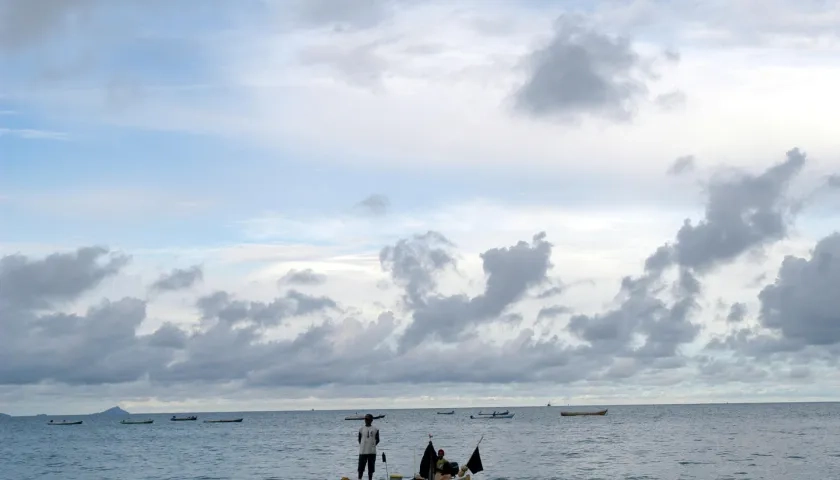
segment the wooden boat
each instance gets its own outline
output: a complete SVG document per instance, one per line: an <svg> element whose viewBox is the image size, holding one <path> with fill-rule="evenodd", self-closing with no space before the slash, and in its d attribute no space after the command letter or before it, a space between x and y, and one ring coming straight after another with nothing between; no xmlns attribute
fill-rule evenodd
<svg viewBox="0 0 840 480"><path fill-rule="evenodd" d="M243 420L243 418L239 418L235 419L227 419L209 420L205 420L204 423L241 423Z"/></svg>
<svg viewBox="0 0 840 480"><path fill-rule="evenodd" d="M69 421L71 422L66 421L56 422L52 420L51 420L46 424L51 425L57 425L61 426L74 425L79 425L83 423L83 421Z"/></svg>
<svg viewBox="0 0 840 480"><path fill-rule="evenodd" d="M561 411L561 416L603 416L607 414L608 409L601 410L592 412L581 412Z"/></svg>
<svg viewBox="0 0 840 480"><path fill-rule="evenodd" d="M155 421L153 420L121 420L120 423L123 424L129 425L138 424L151 424Z"/></svg>
<svg viewBox="0 0 840 480"><path fill-rule="evenodd" d="M193 421L197 420L197 416L181 417L172 416L170 419L172 421Z"/></svg>
<svg viewBox="0 0 840 480"><path fill-rule="evenodd" d="M452 415L455 413L454 410L449 410L451 411L442 411L444 412L438 411L437 414L440 415Z"/></svg>
<svg viewBox="0 0 840 480"><path fill-rule="evenodd" d="M470 418L473 419L506 419L513 418L515 414L505 413L507 414L499 414L483 415L475 416L471 415Z"/></svg>
<svg viewBox="0 0 840 480"><path fill-rule="evenodd" d="M478 415L487 416L492 416L505 415L509 414L509 410L504 410L506 411L500 412L495 411L492 413L484 413L480 411L478 414Z"/></svg>
<svg viewBox="0 0 840 480"><path fill-rule="evenodd" d="M354 416L349 416L345 417L345 420L364 420L365 416L363 415L360 416L358 415ZM380 419L385 417L384 413L379 415L375 415L374 414L373 419Z"/></svg>

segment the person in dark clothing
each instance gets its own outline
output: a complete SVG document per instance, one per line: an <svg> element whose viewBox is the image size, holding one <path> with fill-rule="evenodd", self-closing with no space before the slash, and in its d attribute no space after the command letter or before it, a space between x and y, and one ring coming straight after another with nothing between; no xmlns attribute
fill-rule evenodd
<svg viewBox="0 0 840 480"><path fill-rule="evenodd" d="M379 428L372 426L373 417L370 413L365 416L365 425L360 428L358 435L358 442L360 446L359 452L358 475L358 479L361 480L366 466L367 466L369 480L372 480L375 469L376 453L376 447L380 442Z"/></svg>

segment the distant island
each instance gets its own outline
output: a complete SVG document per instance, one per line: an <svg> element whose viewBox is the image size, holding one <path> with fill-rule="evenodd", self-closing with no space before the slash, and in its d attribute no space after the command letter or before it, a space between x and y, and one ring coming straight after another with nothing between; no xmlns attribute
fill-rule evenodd
<svg viewBox="0 0 840 480"><path fill-rule="evenodd" d="M11 418L11 415L6 414L2 413L0 413L0 418Z"/></svg>
<svg viewBox="0 0 840 480"><path fill-rule="evenodd" d="M95 415L110 415L114 416L121 415L131 415L126 411L117 406L116 406L101 412L100 412Z"/></svg>

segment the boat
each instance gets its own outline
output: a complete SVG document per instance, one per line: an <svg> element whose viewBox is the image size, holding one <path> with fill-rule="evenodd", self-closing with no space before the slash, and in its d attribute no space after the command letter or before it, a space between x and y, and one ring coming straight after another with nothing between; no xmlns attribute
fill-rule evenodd
<svg viewBox="0 0 840 480"><path fill-rule="evenodd" d="M513 418L515 414L505 413L507 414L499 414L485 415L475 416L471 415L470 418L473 419L506 419Z"/></svg>
<svg viewBox="0 0 840 480"><path fill-rule="evenodd" d="M455 413L454 410L449 410L451 411L438 411L437 414L440 415L452 415Z"/></svg>
<svg viewBox="0 0 840 480"><path fill-rule="evenodd" d="M492 416L505 415L509 414L509 410L504 410L506 411L500 412L495 411L492 413L484 413L480 411L478 414L479 415L488 416Z"/></svg>
<svg viewBox="0 0 840 480"><path fill-rule="evenodd" d="M153 420L121 420L120 423L123 424L151 424L155 421Z"/></svg>
<svg viewBox="0 0 840 480"><path fill-rule="evenodd" d="M51 425L57 425L61 426L72 425L79 425L83 423L83 421L69 421L71 422L65 421L58 422L51 420L46 424Z"/></svg>
<svg viewBox="0 0 840 480"><path fill-rule="evenodd" d="M170 419L172 421L193 421L197 420L197 416L181 417L172 416Z"/></svg>
<svg viewBox="0 0 840 480"><path fill-rule="evenodd" d="M363 415L356 415L354 416L349 416L345 417L345 420L364 420L365 416ZM385 417L384 413L379 415L374 415L373 418L374 420L383 418Z"/></svg>
<svg viewBox="0 0 840 480"><path fill-rule="evenodd" d="M241 423L243 420L243 418L239 418L235 419L225 419L209 420L205 420L204 423Z"/></svg>
<svg viewBox="0 0 840 480"><path fill-rule="evenodd" d="M607 414L608 409L604 409L599 411L587 412L579 412L565 411L561 411L561 416L603 416Z"/></svg>

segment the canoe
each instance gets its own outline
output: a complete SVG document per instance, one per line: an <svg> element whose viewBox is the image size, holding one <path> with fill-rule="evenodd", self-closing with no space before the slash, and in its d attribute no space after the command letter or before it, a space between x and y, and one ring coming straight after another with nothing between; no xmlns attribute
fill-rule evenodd
<svg viewBox="0 0 840 480"><path fill-rule="evenodd" d="M244 420L242 418L239 418L235 419L229 419L209 420L205 420L204 423L240 423Z"/></svg>
<svg viewBox="0 0 840 480"><path fill-rule="evenodd" d="M79 421L67 422L66 421L62 422L57 422L51 421L46 424L51 425L57 425L61 426L72 425L78 425L83 423L83 421Z"/></svg>
<svg viewBox="0 0 840 480"><path fill-rule="evenodd" d="M119 423L124 424L151 424L155 421L153 420L123 420Z"/></svg>
<svg viewBox="0 0 840 480"><path fill-rule="evenodd" d="M197 417L195 416L183 417L179 418L174 416L169 419L172 421L193 421L197 420Z"/></svg>
<svg viewBox="0 0 840 480"><path fill-rule="evenodd" d="M506 419L513 418L515 414L497 414L495 415L487 415L475 416L471 415L470 418L473 419Z"/></svg>
<svg viewBox="0 0 840 480"><path fill-rule="evenodd" d="M454 414L454 410L450 410L452 411L437 412L438 415L452 415Z"/></svg>
<svg viewBox="0 0 840 480"><path fill-rule="evenodd" d="M590 412L579 412L561 411L561 416L602 416L607 414L608 409L598 411Z"/></svg>
<svg viewBox="0 0 840 480"><path fill-rule="evenodd" d="M360 416L351 416L345 417L345 420L364 420L364 415ZM386 417L384 416L386 415L382 414L381 415L377 415L373 416L373 419L380 419Z"/></svg>
<svg viewBox="0 0 840 480"><path fill-rule="evenodd" d="M509 410L506 410L502 412L498 412L494 411L493 413L484 413L480 411L478 414L478 415L487 416L492 416L505 415L509 414Z"/></svg>

